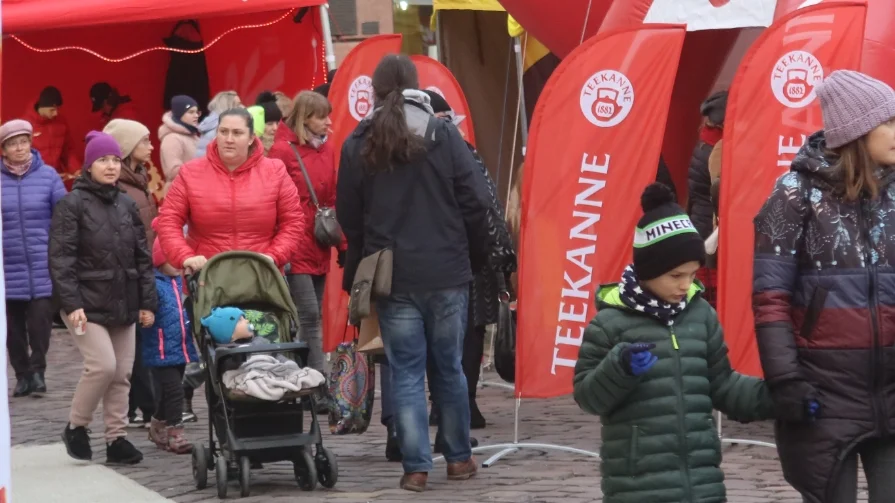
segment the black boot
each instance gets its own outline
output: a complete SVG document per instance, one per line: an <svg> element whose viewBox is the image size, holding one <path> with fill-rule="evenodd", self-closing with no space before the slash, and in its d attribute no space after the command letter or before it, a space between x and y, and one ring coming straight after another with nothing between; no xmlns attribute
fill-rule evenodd
<svg viewBox="0 0 895 503"><path fill-rule="evenodd" d="M14 390L13 397L22 397L26 396L30 394L34 391L33 386L33 382L31 376L27 376L18 379L17 384Z"/></svg>
<svg viewBox="0 0 895 503"><path fill-rule="evenodd" d="M444 441L440 431L436 432L435 442L433 448L433 453L439 454L444 451ZM479 441L475 437L470 437L470 447L473 448L477 447L479 445Z"/></svg>
<svg viewBox="0 0 895 503"><path fill-rule="evenodd" d="M32 388L35 395L41 395L47 392L47 389L44 377L44 372L35 372L32 376Z"/></svg>
<svg viewBox="0 0 895 503"><path fill-rule="evenodd" d="M86 427L80 427L72 428L69 423L63 432L62 437L64 443L68 454L73 458L77 460L88 461L92 459L92 451L89 437Z"/></svg>
<svg viewBox="0 0 895 503"><path fill-rule="evenodd" d="M190 422L193 423L197 422L197 415L193 412L191 400L184 402L184 409L182 413L182 422L186 423Z"/></svg>
<svg viewBox="0 0 895 503"><path fill-rule="evenodd" d="M476 402L475 398L471 397L469 402L470 408L470 428L474 430L477 429L482 429L486 427L486 421L479 409Z"/></svg>
<svg viewBox="0 0 895 503"><path fill-rule="evenodd" d="M139 463L143 458L143 454L132 444L125 437L120 437L108 444L106 449L107 457L106 463L110 464L131 465Z"/></svg>
<svg viewBox="0 0 895 503"><path fill-rule="evenodd" d="M401 452L397 436L397 428L393 420L387 427L386 459L391 462L400 462L403 460L403 456Z"/></svg>

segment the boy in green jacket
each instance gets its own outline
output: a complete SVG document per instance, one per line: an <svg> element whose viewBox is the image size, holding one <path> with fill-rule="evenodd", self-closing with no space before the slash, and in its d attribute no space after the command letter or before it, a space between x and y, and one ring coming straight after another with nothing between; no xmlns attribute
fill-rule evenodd
<svg viewBox="0 0 895 503"><path fill-rule="evenodd" d="M601 468L604 503L711 503L727 501L721 466L721 445L712 415L715 408L742 422L773 418L773 407L765 381L733 372L716 311L701 297L702 287L693 279L705 259L704 244L687 215L674 201L674 194L661 184L651 184L640 198L644 213L634 234L634 263L625 270L621 283L602 287L598 293L598 313L586 329L575 369L574 396L582 410L602 417Z"/></svg>

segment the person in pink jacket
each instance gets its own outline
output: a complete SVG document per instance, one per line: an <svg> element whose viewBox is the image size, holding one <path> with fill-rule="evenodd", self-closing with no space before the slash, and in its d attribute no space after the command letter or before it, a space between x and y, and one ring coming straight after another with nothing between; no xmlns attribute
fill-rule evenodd
<svg viewBox="0 0 895 503"><path fill-rule="evenodd" d="M198 127L200 115L197 102L193 98L183 95L176 95L171 100L171 110L165 113L158 134L160 141L160 156L161 166L166 182L165 191L169 190L172 182L177 176L183 164L195 158L200 135Z"/></svg>

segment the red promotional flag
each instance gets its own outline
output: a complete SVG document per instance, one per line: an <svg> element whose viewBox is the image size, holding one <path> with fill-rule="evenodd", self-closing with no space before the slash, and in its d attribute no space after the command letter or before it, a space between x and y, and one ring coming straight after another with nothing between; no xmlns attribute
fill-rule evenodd
<svg viewBox="0 0 895 503"><path fill-rule="evenodd" d="M585 327L596 312L594 293L601 283L618 282L632 255L634 227L641 214L639 201L643 188L655 179L670 98L685 34L685 26L652 24L600 34L586 41L563 60L551 77L540 96L534 116L523 183L518 305L516 397L553 397L571 393L573 372Z"/></svg>
<svg viewBox="0 0 895 503"><path fill-rule="evenodd" d="M751 303L754 247L753 220L770 193L776 179L787 171L795 155L811 133L822 129L822 115L814 89L834 69L856 69L860 65L866 8L863 2L841 1L802 8L778 20L758 38L744 57L730 90L725 125L720 198L719 287L718 306L733 367L741 373L762 376L755 335Z"/></svg>
<svg viewBox="0 0 895 503"><path fill-rule="evenodd" d="M420 89L434 91L443 97L451 107L455 114L455 123L469 143L475 146L475 136L468 104L462 89L449 69L431 57L419 55L413 55L409 57L414 63L418 71Z"/></svg>
<svg viewBox="0 0 895 503"><path fill-rule="evenodd" d="M372 37L363 41L350 51L339 68L332 82L328 96L332 104L332 113L333 131L329 138L335 151L335 161L338 166L343 142L359 123L373 108L372 74L381 59L386 55L400 53L403 36L390 34ZM333 351L344 340L347 329L348 297L342 288L343 271L338 265L333 252L330 271L327 275L322 310L323 348L325 352Z"/></svg>

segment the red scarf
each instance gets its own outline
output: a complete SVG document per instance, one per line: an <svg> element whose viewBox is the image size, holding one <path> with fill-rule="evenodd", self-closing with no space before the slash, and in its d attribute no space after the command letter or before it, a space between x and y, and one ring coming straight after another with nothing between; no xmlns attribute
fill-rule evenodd
<svg viewBox="0 0 895 503"><path fill-rule="evenodd" d="M717 142L721 140L723 135L723 129L717 127L703 126L700 130L700 140L711 146L715 146Z"/></svg>

